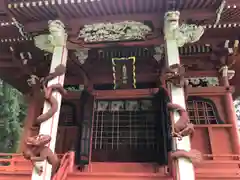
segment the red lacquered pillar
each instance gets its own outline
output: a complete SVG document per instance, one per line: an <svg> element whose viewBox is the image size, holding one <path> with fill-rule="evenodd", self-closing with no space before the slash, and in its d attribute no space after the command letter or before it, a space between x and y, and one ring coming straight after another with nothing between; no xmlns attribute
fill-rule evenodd
<svg viewBox="0 0 240 180"><path fill-rule="evenodd" d="M229 123L232 124L231 133L232 133L232 137L233 149L234 153L239 154L240 154L240 139L239 130L237 122L237 118L235 110L232 96L232 92L228 91L230 92L227 92L224 98L226 112L228 120ZM229 79L228 77L229 71L227 66L226 66L222 68L222 85L224 85L227 89L230 85L229 84Z"/></svg>

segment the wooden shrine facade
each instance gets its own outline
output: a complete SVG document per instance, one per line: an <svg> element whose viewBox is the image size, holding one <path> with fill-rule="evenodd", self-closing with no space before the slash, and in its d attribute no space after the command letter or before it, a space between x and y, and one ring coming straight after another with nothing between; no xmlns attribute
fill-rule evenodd
<svg viewBox="0 0 240 180"><path fill-rule="evenodd" d="M68 93L62 97L57 93L53 94L61 106L60 111L56 110L55 119L59 119L59 123L54 123L54 118L49 119L56 130L56 136L49 133L52 139L49 146L61 159L60 167L53 180L79 179L133 179L144 180L163 179L167 180L184 179L179 177L185 167L190 167L187 171L196 175L189 180L222 179L239 179L240 159L239 137L233 105L232 93L236 97L240 95L240 88L238 71L240 67L239 58L240 2L233 0L220 1L216 0L195 1L141 0L102 0L28 1L9 0L0 2L0 78L17 88L25 95L29 106L19 150L21 152L26 149L25 138L40 134L49 128L44 124L33 126L38 116L47 110L37 82L41 82L58 64L60 58L62 66L66 61L66 71L53 81L63 86ZM185 137L190 139L190 143L183 144L185 150L195 149L201 152L203 158L201 162L190 168L191 163L180 158L176 160L166 160L167 155L158 151L164 152L155 139L156 127L153 117L152 100L160 89L168 89L170 99L174 97L173 88L163 75L172 58L177 58L186 71L182 77L185 82L185 95L180 96L182 102L186 96L185 103L188 116L195 129L194 135ZM1 154L4 160L0 160L0 179L31 179L32 164L23 158L22 154ZM173 49L172 56L169 48L166 27L167 16L164 12L172 12L174 18L167 20L177 23L180 47ZM51 178L45 164L44 175L35 176L37 172L33 172L33 180L47 180ZM188 29L192 30L186 41L180 43L181 38ZM48 21L57 19L61 21ZM160 162L155 162L156 157ZM45 84L44 88L50 88Z"/></svg>

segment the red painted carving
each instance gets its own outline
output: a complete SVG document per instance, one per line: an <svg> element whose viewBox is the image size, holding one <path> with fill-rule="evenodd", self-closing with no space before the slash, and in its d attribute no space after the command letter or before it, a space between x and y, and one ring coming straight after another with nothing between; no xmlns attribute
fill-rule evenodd
<svg viewBox="0 0 240 180"><path fill-rule="evenodd" d="M191 123L190 122L188 114L186 110L179 105L178 104L168 103L167 107L168 107L170 111L176 111L178 112L180 116L179 120L175 123L171 123L173 124L172 133L173 137L179 137L177 138L182 139L182 137L187 136L193 134L194 130L194 125Z"/></svg>
<svg viewBox="0 0 240 180"><path fill-rule="evenodd" d="M52 117L57 111L58 109L58 103L56 99L52 94L53 91L58 91L62 95L66 95L67 91L63 88L61 84L55 84L48 87L45 86L47 86L47 82L65 73L66 67L62 65L60 65L56 67L54 72L49 74L49 75L42 80L42 84L44 92L44 97L45 99L51 106L47 112L43 114L38 117L37 118L35 124L36 125L40 124L45 121Z"/></svg>
<svg viewBox="0 0 240 180"><path fill-rule="evenodd" d="M43 86L47 86L47 83L51 80L57 77L58 76L60 76L64 74L66 70L66 67L64 65L60 64L60 65L56 67L54 72L50 73L49 74L49 75L45 77L42 81Z"/></svg>
<svg viewBox="0 0 240 180"><path fill-rule="evenodd" d="M42 172L42 167L38 167L36 166L36 162L38 162L46 160L48 161L48 163L52 165L52 175L54 175L56 173L60 166L60 161L56 154L53 153L50 148L49 148L45 145L50 142L51 138L50 136L46 135L37 135L39 136L30 137L26 139L26 148L23 152L23 155L25 159L30 160L40 176Z"/></svg>
<svg viewBox="0 0 240 180"><path fill-rule="evenodd" d="M52 94L53 91L57 91L61 93L61 95L66 95L67 91L63 88L61 84L54 84L56 85L52 85L48 87L44 87L45 99L51 106L47 112L43 114L38 117L37 118L36 123L39 124L49 119L50 118L57 112L58 108L58 103L56 99Z"/></svg>
<svg viewBox="0 0 240 180"><path fill-rule="evenodd" d="M36 169L39 175L42 173L42 167L38 167L36 166L36 162L38 162L46 160L49 162L48 163L52 165L52 175L54 175L58 170L60 166L60 161L57 156L58 155L54 154L50 148L45 145L49 143L51 139L52 138L48 135L37 135L39 136L29 137L25 140L26 148L23 152L23 154L24 158L31 161L33 165ZM58 108L58 102L57 100L52 94L53 91L57 91L62 94L60 95L65 95L67 92L62 86L61 84L55 84L48 87L47 86L48 81L49 81L65 73L66 68L62 65L60 65L56 67L54 72L49 74L49 75L41 80L42 85L44 92L44 98L50 105L51 106L47 112L39 116L36 121L35 124L40 124L45 121L49 119L57 112Z"/></svg>
<svg viewBox="0 0 240 180"><path fill-rule="evenodd" d="M27 145L42 146L43 146L47 144L51 141L51 137L47 135L36 135L38 136L28 137L25 142Z"/></svg>
<svg viewBox="0 0 240 180"><path fill-rule="evenodd" d="M194 164L201 163L203 159L202 157L202 153L199 151L195 149L193 149L189 151L183 150L178 150L174 152L171 153L171 157L174 159L182 158L186 158Z"/></svg>
<svg viewBox="0 0 240 180"><path fill-rule="evenodd" d="M184 73L185 75L185 69L182 65L178 64L174 64L168 67L164 70L164 75L167 82L169 82L173 83L176 87L180 87L181 88L185 86Z"/></svg>

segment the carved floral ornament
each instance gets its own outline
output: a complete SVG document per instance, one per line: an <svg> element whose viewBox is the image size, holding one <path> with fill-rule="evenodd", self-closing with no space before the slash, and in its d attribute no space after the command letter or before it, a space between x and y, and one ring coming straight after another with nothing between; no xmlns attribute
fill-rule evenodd
<svg viewBox="0 0 240 180"><path fill-rule="evenodd" d="M219 86L219 81L218 77L194 77L190 78L186 78L187 85L191 87L204 87Z"/></svg>
<svg viewBox="0 0 240 180"><path fill-rule="evenodd" d="M78 60L81 65L85 63L86 59L88 58L88 54L89 48L83 48L81 49L77 49L75 53L74 53Z"/></svg>
<svg viewBox="0 0 240 180"><path fill-rule="evenodd" d="M144 39L147 34L151 32L151 28L144 24L140 22L132 21L122 21L124 22L112 23L98 23L94 24L86 25L80 30L78 38L82 38L85 42L89 42L89 43L93 42L112 41L134 40L140 40Z"/></svg>
<svg viewBox="0 0 240 180"><path fill-rule="evenodd" d="M95 102L94 107L95 110L98 111L135 111L146 110L150 110L152 107L152 101L150 100L144 99L146 100L135 101L137 100L126 100L120 101L122 100L114 101L116 100L110 101L101 101Z"/></svg>

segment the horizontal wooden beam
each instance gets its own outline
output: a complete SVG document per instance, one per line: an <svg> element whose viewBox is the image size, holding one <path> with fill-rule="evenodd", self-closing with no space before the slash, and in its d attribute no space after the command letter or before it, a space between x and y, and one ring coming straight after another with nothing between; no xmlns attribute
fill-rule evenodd
<svg viewBox="0 0 240 180"><path fill-rule="evenodd" d="M0 61L0 68L17 68L18 66L12 62L8 62Z"/></svg>
<svg viewBox="0 0 240 180"><path fill-rule="evenodd" d="M141 74L136 74L137 83L138 82L156 82L159 75L158 73L139 73ZM103 74L99 76L95 76L93 79L90 79L90 84L104 84L113 83L113 78L111 75L113 74ZM201 77L211 76L213 77L218 76L217 71L188 71L185 77L187 78L200 76ZM67 76L65 82L66 85L72 85L83 84L83 80L77 77L71 77Z"/></svg>
<svg viewBox="0 0 240 180"><path fill-rule="evenodd" d="M226 0L226 5L233 5L240 6L240 1L238 0Z"/></svg>
<svg viewBox="0 0 240 180"><path fill-rule="evenodd" d="M95 97L97 99L113 99L132 98L139 98L150 97L154 95L154 94L158 92L158 88L152 88L150 89L136 89L116 90L93 90L92 93ZM188 95L191 96L203 95L208 96L220 96L225 95L226 92L234 90L233 89L233 87L230 87L229 90L226 90L226 87L200 87L196 88L188 87ZM69 94L65 96L64 99L78 99L80 98L81 92L73 92L69 91L68 93Z"/></svg>
<svg viewBox="0 0 240 180"><path fill-rule="evenodd" d="M7 59L11 60L12 59L12 55L9 53L0 53L0 59L4 59L7 60Z"/></svg>
<svg viewBox="0 0 240 180"><path fill-rule="evenodd" d="M162 26L163 18L164 18L164 14L163 12L161 13L143 13L139 14L123 15L115 15L105 16L95 17L83 18L69 19L67 26L67 27L71 28L69 29L68 30L70 34L77 34L79 30L79 28L86 24L90 24L102 22L116 22L128 20L129 21L139 21L148 20L152 21L155 27L157 28ZM202 9L200 10L191 10L187 9L181 11L181 20L186 20L190 18L194 20L211 19L215 18L215 11L213 10ZM24 24L25 28L26 31L31 32L41 31L48 28L48 22L46 21L40 21L35 22L32 22Z"/></svg>
<svg viewBox="0 0 240 180"><path fill-rule="evenodd" d="M106 84L113 83L113 78L112 74L104 74L106 75L96 76L92 79L90 77L89 83L92 84ZM155 82L157 79L158 74L156 73L151 73L145 74L147 73L140 73L142 74L137 74L136 77L137 82ZM65 82L63 82L67 85L82 84L83 84L83 80L77 77L68 77L67 75Z"/></svg>

